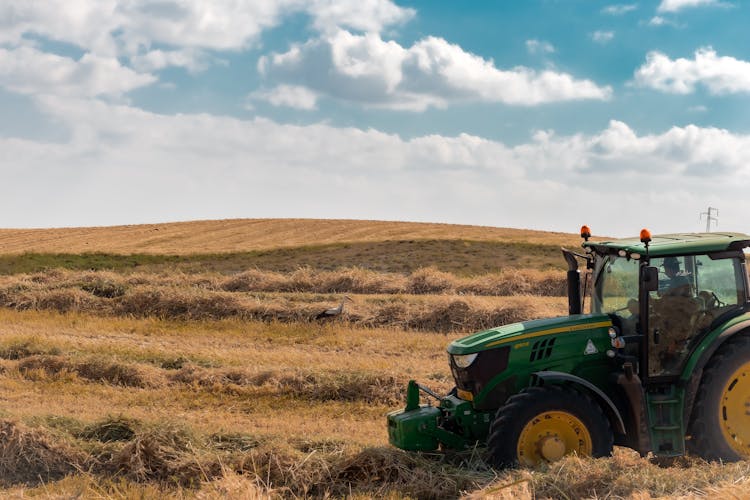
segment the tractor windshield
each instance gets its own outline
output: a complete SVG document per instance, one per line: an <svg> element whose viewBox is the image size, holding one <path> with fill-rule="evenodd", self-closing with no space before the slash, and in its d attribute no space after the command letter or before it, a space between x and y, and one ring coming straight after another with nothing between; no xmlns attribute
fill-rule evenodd
<svg viewBox="0 0 750 500"><path fill-rule="evenodd" d="M592 296L592 312L615 315L621 318L621 324L627 324L630 320L634 321L638 313L638 279L639 261L611 255L607 255L597 259L596 272L596 280Z"/></svg>

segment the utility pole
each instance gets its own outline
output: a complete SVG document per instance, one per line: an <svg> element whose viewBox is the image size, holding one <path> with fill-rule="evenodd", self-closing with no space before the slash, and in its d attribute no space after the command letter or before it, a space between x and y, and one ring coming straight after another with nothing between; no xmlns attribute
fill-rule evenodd
<svg viewBox="0 0 750 500"><path fill-rule="evenodd" d="M718 225L718 218L713 216L714 215L718 216L719 212L717 208L714 208L709 206L706 212L702 212L700 215L701 220L705 214L706 218L706 232L711 232L711 223L713 221L717 227Z"/></svg>

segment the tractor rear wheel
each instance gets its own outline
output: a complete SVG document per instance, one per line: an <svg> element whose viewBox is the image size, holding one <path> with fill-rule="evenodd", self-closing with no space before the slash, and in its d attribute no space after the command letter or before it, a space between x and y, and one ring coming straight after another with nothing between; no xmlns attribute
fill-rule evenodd
<svg viewBox="0 0 750 500"><path fill-rule="evenodd" d="M710 460L736 461L750 458L750 370L750 335L743 335L726 341L712 357L704 371L693 409L693 416L690 427L691 449L704 458Z"/></svg>
<svg viewBox="0 0 750 500"><path fill-rule="evenodd" d="M599 406L584 394L556 386L530 387L509 398L505 405L499 408L489 430L488 445L489 460L496 468L519 465L534 466L544 462L552 462L574 452L581 456L606 456L611 454L613 445L613 435L609 422Z"/></svg>

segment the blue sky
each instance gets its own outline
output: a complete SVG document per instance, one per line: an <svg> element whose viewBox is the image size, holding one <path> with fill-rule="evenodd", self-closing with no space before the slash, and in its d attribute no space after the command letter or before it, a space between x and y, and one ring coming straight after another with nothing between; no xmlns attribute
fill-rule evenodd
<svg viewBox="0 0 750 500"><path fill-rule="evenodd" d="M216 1L182 0L5 0L0 7L0 161L4 180L0 188L0 227L44 227L125 224L236 217L313 217L428 221L571 231L585 223L604 235L633 235L643 226L658 232L701 230L699 214L709 206L719 207L719 229L750 232L746 219L750 162L750 7L737 0L666 0L622 3L567 0L503 1L281 0Z"/></svg>

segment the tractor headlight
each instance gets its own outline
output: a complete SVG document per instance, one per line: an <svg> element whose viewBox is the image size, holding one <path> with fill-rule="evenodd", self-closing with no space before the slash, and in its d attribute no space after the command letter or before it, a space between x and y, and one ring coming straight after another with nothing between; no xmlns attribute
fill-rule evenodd
<svg viewBox="0 0 750 500"><path fill-rule="evenodd" d="M466 368L470 366L474 361L479 353L472 353L474 354L462 355L453 355L453 360L457 367L462 368Z"/></svg>

